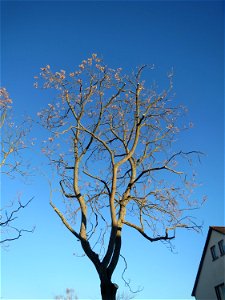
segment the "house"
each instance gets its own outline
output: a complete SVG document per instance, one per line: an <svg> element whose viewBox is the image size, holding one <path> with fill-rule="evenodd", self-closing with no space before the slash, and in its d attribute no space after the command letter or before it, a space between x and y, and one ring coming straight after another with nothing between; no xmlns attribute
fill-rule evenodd
<svg viewBox="0 0 225 300"><path fill-rule="evenodd" d="M204 300L208 299L213 300L225 300L225 285L224 287L225 279L225 227L211 226L209 229L205 245L203 251L196 278L192 294L197 300Z"/></svg>

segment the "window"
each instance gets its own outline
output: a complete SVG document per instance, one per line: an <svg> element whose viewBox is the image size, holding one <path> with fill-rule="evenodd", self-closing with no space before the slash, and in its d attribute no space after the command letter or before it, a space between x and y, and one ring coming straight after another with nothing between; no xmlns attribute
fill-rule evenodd
<svg viewBox="0 0 225 300"><path fill-rule="evenodd" d="M216 297L217 295L217 300L225 300L225 288L224 283L221 284L215 287Z"/></svg>
<svg viewBox="0 0 225 300"><path fill-rule="evenodd" d="M218 242L218 244L221 256L225 254L225 249L224 240L222 240Z"/></svg>
<svg viewBox="0 0 225 300"><path fill-rule="evenodd" d="M218 259L217 252L216 254L216 249L215 245L210 248L212 257L213 261L214 260Z"/></svg>

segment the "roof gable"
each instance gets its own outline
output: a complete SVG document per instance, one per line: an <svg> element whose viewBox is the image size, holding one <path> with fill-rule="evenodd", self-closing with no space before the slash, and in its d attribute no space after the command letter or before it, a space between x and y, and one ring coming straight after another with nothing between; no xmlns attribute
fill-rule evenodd
<svg viewBox="0 0 225 300"><path fill-rule="evenodd" d="M212 232L212 231L216 231L225 235L225 227L219 226L210 226L208 232L206 240L203 251L199 266L197 274L195 281L194 288L193 286L192 296L195 296L196 289L198 284L198 282L202 268L205 256L208 246L209 242Z"/></svg>

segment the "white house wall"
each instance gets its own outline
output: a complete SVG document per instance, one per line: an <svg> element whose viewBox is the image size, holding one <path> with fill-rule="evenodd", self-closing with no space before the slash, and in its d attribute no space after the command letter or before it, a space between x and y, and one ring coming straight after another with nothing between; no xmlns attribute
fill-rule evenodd
<svg viewBox="0 0 225 300"><path fill-rule="evenodd" d="M217 299L214 287L224 282L225 273L225 255L221 256L220 257L220 253L218 243L220 240L224 239L224 235L216 231L212 230L211 237L209 241L201 271L196 291L195 296L197 300L202 300L211 299L209 300ZM219 258L213 261L210 248L215 245L216 247L216 252L218 257Z"/></svg>

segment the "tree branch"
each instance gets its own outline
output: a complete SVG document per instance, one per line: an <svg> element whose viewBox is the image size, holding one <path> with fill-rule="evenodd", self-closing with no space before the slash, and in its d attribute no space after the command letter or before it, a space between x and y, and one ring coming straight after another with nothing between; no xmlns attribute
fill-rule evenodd
<svg viewBox="0 0 225 300"><path fill-rule="evenodd" d="M143 236L148 240L151 242L153 242L161 240L171 240L175 238L175 235L171 237L168 236L168 231L174 228L170 228L166 229L166 232L164 236L160 236L153 238L147 235L142 228L132 223L125 221L123 221L124 224L130 227L135 229Z"/></svg>

